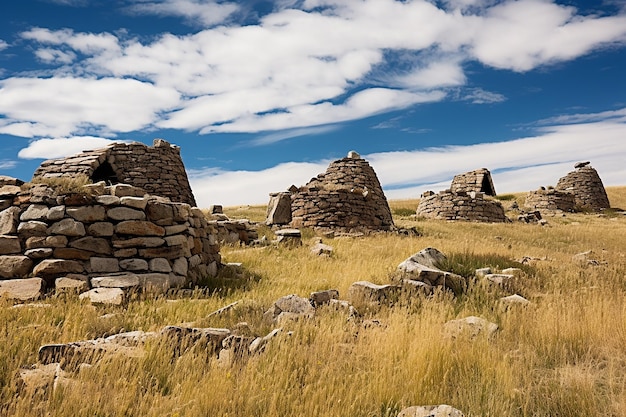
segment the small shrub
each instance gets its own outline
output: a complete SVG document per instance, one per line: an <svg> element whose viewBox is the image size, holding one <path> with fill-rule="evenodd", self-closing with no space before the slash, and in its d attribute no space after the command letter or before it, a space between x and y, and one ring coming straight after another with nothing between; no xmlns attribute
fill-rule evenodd
<svg viewBox="0 0 626 417"><path fill-rule="evenodd" d="M503 256L496 254L476 254L467 252L461 253L452 253L446 255L446 259L438 263L437 267L442 270L454 273L462 276L466 278L474 277L476 269L490 267L499 270L509 268L519 268L528 274L533 272L531 267L527 266Z"/></svg>
<svg viewBox="0 0 626 417"><path fill-rule="evenodd" d="M415 209L407 208L395 208L393 209L392 210L392 214L395 216L402 217L406 217L411 216L416 214L416 210Z"/></svg>
<svg viewBox="0 0 626 417"><path fill-rule="evenodd" d="M516 199L516 196L512 194L505 194L501 195L496 195L495 198L501 201L511 201Z"/></svg>
<svg viewBox="0 0 626 417"><path fill-rule="evenodd" d="M59 194L67 194L71 193L82 194L90 194L89 190L84 188L84 186L92 183L88 176L83 174L79 174L71 177L58 177L50 178L38 177L34 178L30 184L42 184L51 188Z"/></svg>

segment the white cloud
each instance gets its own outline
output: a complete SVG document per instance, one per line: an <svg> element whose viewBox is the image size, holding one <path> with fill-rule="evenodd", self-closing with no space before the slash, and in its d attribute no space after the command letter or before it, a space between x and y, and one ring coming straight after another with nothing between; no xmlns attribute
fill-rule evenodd
<svg viewBox="0 0 626 417"><path fill-rule="evenodd" d="M336 125L328 125L326 126L322 126L293 129L271 133L261 136L251 141L249 145L256 146L267 145L297 137L318 135L331 132L340 128Z"/></svg>
<svg viewBox="0 0 626 417"><path fill-rule="evenodd" d="M445 99L447 90L467 84L466 64L475 61L497 68L525 71L556 62L572 59L608 45L623 45L626 40L626 16L577 15L575 9L545 0L492 1L488 0L450 0L440 3L423 0L405 1L383 0L286 0L256 23L213 27L186 35L164 34L148 42L127 34L97 33L77 33L70 29L35 28L20 34L25 41L33 42L37 57L59 67L50 69L51 78L12 78L2 81L3 94L11 99L0 98L0 115L9 116L0 132L22 131L28 134L47 130L46 136L81 134L102 128L114 133L155 127L210 132L254 132L312 127L363 118L379 113ZM196 18L211 26L237 15L237 2L186 0L146 1L133 3L135 12ZM497 103L505 98L477 87L465 98L473 103ZM44 115L40 104L31 105L36 93L49 100L52 118ZM107 85L103 100L94 99L94 88ZM398 70L398 55L406 56L406 65ZM70 91L68 100L57 97ZM72 89L58 89L62 83Z"/></svg>
<svg viewBox="0 0 626 417"><path fill-rule="evenodd" d="M47 139L41 139L30 142L27 147L19 151L18 157L26 159L52 159L66 157L88 150L101 148L116 142L122 142L98 137L86 136L81 137L74 137Z"/></svg>
<svg viewBox="0 0 626 417"><path fill-rule="evenodd" d="M46 63L51 64L69 64L76 59L76 54L71 51L66 52L61 50L49 48L39 48L35 53L36 57L40 60Z"/></svg>
<svg viewBox="0 0 626 417"><path fill-rule="evenodd" d="M1 51L8 48L9 46L9 44L3 40L1 38L0 40L0 51Z"/></svg>
<svg viewBox="0 0 626 417"><path fill-rule="evenodd" d="M471 103L476 104L484 104L497 103L505 101L506 97L501 94L484 90L480 88L472 88L467 90L462 94L461 100L473 102Z"/></svg>
<svg viewBox="0 0 626 417"><path fill-rule="evenodd" d="M158 113L176 106L179 102L179 95L175 90L159 87L132 79L89 79L55 77L46 79L32 78L13 78L0 81L0 112L8 118L0 123L0 133L17 134L21 132L25 137L42 136L65 136L85 132L126 132L141 129L157 120Z"/></svg>
<svg viewBox="0 0 626 417"><path fill-rule="evenodd" d="M0 162L0 169L11 169L16 167L17 165L17 161L4 159L1 159Z"/></svg>
<svg viewBox="0 0 626 417"><path fill-rule="evenodd" d="M161 16L169 16L182 17L193 22L197 22L206 26L211 26L225 22L239 7L236 3L228 2L193 0L168 0L152 1L138 0L138 3L127 8L132 12L140 14L145 14Z"/></svg>
<svg viewBox="0 0 626 417"><path fill-rule="evenodd" d="M596 168L605 186L623 185L626 174L626 147L623 140L626 135L626 122L598 121L592 123L552 126L542 129L539 135L505 142L485 143L467 146L451 146L399 152L389 152L364 155L376 172L388 199L418 198L425 190L439 191L448 187L454 175L483 167L488 168L492 173L496 190L499 194L534 190L541 186L556 185L557 180L572 170L577 161L591 161L592 166ZM312 177L325 171L330 161L320 161L316 164L295 162L280 165L261 171L241 171L237 172L213 171L206 175L201 172L196 172L191 181L195 196L208 196L198 201L199 205L222 204L227 205L268 203L268 193L285 190L293 183L297 186L303 185Z"/></svg>

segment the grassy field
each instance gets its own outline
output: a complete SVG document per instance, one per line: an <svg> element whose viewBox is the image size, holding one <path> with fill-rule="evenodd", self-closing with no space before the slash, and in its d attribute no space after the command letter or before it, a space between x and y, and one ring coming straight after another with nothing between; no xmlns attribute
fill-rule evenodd
<svg viewBox="0 0 626 417"><path fill-rule="evenodd" d="M366 237L323 239L335 249L328 259L309 254L312 231L305 231L305 245L296 249L228 246L222 248L223 262L242 262L249 280L210 281L213 291L184 298L138 299L122 307L95 307L80 303L74 298L49 298L34 305L14 308L12 303L0 300L0 416L278 416L395 417L403 407L447 403L472 416L626 416L626 215L612 211L606 215L587 214L548 217L549 226L425 221L413 216L418 200L390 201L396 226L417 228L423 235L415 238L383 233ZM262 313L280 296L291 294L307 297L311 291L336 288L344 298L351 283L362 280L385 284L401 261L425 247L435 247L448 255L451 261L475 266L506 267L522 257L536 258L513 288L506 290L475 281L464 295L456 298L444 292L429 298L405 296L392 306L360 309L366 319L378 319L382 325L366 327L356 321L347 321L345 313L323 309L312 319L284 324L284 329L294 332L271 341L264 353L253 357L242 367L220 367L205 349L193 349L174 359L168 346L149 343L142 358L114 357L70 374L70 382L51 392L30 392L17 389L19 369L36 363L39 345L84 340L132 330L157 331L167 325L194 322L197 327L230 327L245 321L258 336L268 333L274 326L262 320ZM452 340L441 336L444 322L472 315L481 316L500 325L494 339ZM233 207L224 210L232 218L264 219L265 207ZM516 292L533 302L526 308L503 309L498 299ZM626 187L608 188L612 207L626 209ZM590 250L598 266L572 261L573 255ZM212 312L234 301L241 301L229 313L206 318ZM272 237L271 230L262 228L261 233Z"/></svg>

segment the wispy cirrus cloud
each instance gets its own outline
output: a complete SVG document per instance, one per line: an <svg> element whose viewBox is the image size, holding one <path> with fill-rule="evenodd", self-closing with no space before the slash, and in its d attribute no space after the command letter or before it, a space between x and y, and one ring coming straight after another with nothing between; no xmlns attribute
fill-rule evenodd
<svg viewBox="0 0 626 417"><path fill-rule="evenodd" d="M151 15L181 17L191 22L204 26L212 26L223 23L234 13L241 7L234 2L191 0L135 0L135 3L127 7L127 10L132 13Z"/></svg>
<svg viewBox="0 0 626 417"><path fill-rule="evenodd" d="M537 189L541 186L555 185L558 179L573 169L575 161L590 160L599 173L605 185L622 185L626 174L626 147L623 139L626 135L626 120L616 120L607 113L603 119L597 114L588 116L596 120L585 123L551 125L540 128L536 135L509 141L487 143L465 146L449 146L362 155L374 167L388 199L418 198L426 190L438 191L448 188L453 175L483 167L491 170L497 193L519 192ZM213 169L209 172L196 171L192 176L191 183L200 205L221 204L229 205L246 204L263 204L267 202L269 193L285 190L293 183L297 186L303 185L312 177L326 170L329 160L323 160L313 163L302 163L294 162L259 171L223 171ZM248 182L254 177L254 185Z"/></svg>
<svg viewBox="0 0 626 417"><path fill-rule="evenodd" d="M1 159L0 162L0 169L11 169L16 167L17 165L17 161L4 159Z"/></svg>
<svg viewBox="0 0 626 417"><path fill-rule="evenodd" d="M70 137L47 139L40 139L30 142L28 146L19 151L18 156L24 159L36 159L40 158L47 159L52 159L65 157L79 153L85 150L96 149L101 148L116 142L124 142L126 141L113 140L104 138L89 136L83 136L79 137Z"/></svg>

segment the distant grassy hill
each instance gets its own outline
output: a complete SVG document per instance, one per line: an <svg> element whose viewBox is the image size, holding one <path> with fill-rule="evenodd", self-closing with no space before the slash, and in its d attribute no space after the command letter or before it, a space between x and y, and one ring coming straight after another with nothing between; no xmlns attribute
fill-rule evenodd
<svg viewBox="0 0 626 417"><path fill-rule="evenodd" d="M14 307L4 300L0 306L0 416L254 416L395 417L402 408L412 405L448 403L470 416L626 416L626 215L613 210L605 214L571 214L547 218L548 226L518 223L488 224L420 220L411 215L419 200L390 201L396 225L417 228L423 236L409 237L389 233L357 238L322 239L334 249L327 259L310 254L312 231L304 230L305 242L300 248L226 246L222 248L223 262L241 262L246 277L221 277L208 283L213 286L212 296L200 291L192 298L135 300L125 308L88 306L69 296L45 299L45 307ZM265 351L240 367L222 368L206 350L197 347L173 359L170 346L148 345L143 358L115 358L70 373L71 381L50 395L42 392L16 394L16 376L21 368L36 363L39 345L95 338L126 330L156 331L166 325L194 322L196 326L233 328L238 322L247 322L254 334L264 335L276 325L263 321L262 314L277 298L291 293L306 297L313 291L334 288L345 298L351 282L366 280L380 284L388 283L398 263L425 247L435 247L448 255L448 266L464 271L480 266L498 270L526 257L523 277L508 289L473 280L466 294L456 298L444 291L432 297L402 297L392 306L370 307L358 306L365 319L376 319L379 325L365 326L338 311L322 310L312 319L283 324L284 330L294 333L271 342ZM447 320L477 315L500 325L493 340L449 340L441 334ZM262 221L265 217L265 206L225 208L227 216ZM533 303L525 308L503 308L498 299L515 292ZM608 187L611 206L626 209L626 187ZM208 317L210 313L235 301L240 301L229 313ZM573 260L574 255L587 251L592 262ZM272 238L272 231L262 226L260 233ZM513 196L523 200L525 193Z"/></svg>

